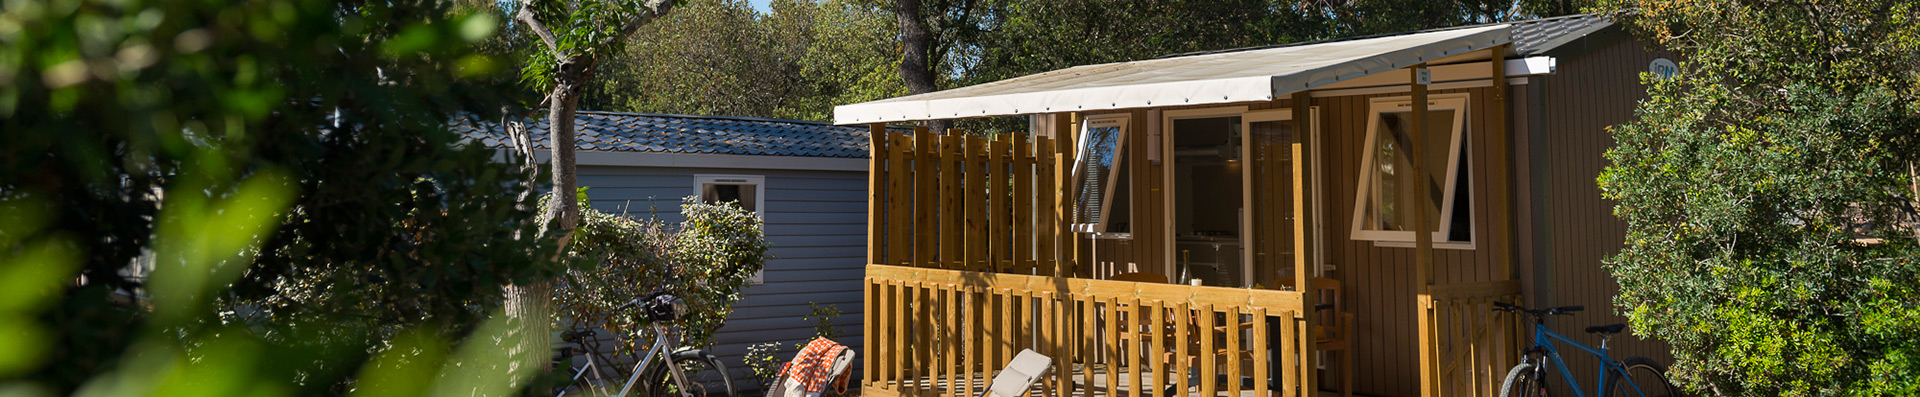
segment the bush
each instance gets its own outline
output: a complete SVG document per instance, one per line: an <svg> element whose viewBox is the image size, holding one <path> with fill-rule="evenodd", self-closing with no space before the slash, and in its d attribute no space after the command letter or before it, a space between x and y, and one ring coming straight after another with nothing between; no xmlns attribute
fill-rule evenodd
<svg viewBox="0 0 1920 397"><path fill-rule="evenodd" d="M577 197L582 200L583 220L573 239L570 266L555 293L555 321L565 327L588 330L598 327L632 339L648 326L634 317L636 310L613 310L625 303L661 290L686 300L692 313L675 324L683 329L684 343L695 346L709 345L714 332L722 326L752 274L762 269L768 247L758 217L734 204L708 205L688 196L680 208L685 220L673 228L655 219L637 219L592 210L587 205L584 191Z"/></svg>
<svg viewBox="0 0 1920 397"><path fill-rule="evenodd" d="M1681 54L1680 73L1667 79L1646 78L1649 98L1638 103L1638 119L1609 129L1618 145L1605 154L1610 163L1598 181L1606 199L1619 200L1613 211L1628 226L1624 248L1606 261L1621 287L1616 303L1630 319L1636 334L1670 343L1676 359L1670 377L1692 389L1727 395L1920 395L1920 244L1916 244L1916 165L1920 154L1920 7L1910 0L1876 0L1843 2L1785 1L1761 6L1729 1L1612 0L1626 27Z"/></svg>

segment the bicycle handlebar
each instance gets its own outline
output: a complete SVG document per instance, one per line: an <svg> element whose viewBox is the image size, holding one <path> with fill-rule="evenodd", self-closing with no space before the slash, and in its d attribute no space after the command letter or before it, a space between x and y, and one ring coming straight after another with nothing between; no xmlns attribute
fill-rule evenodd
<svg viewBox="0 0 1920 397"><path fill-rule="evenodd" d="M671 321L688 314L689 309L684 300L664 291L659 291L644 297L638 298L616 307L615 311L625 310L631 307L641 306L641 318L652 321Z"/></svg>

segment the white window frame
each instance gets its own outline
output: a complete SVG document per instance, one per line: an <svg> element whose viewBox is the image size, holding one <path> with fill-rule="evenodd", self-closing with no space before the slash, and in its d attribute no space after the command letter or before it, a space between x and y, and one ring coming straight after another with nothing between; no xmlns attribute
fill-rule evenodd
<svg viewBox="0 0 1920 397"><path fill-rule="evenodd" d="M1098 206L1100 214L1097 222L1085 223L1080 219L1073 219L1072 230L1076 232L1100 234L1108 233L1108 222L1112 217L1116 189L1120 183L1118 170L1125 167L1128 159L1127 144L1133 131L1130 130L1131 114L1113 114L1089 116L1082 120L1075 142L1075 155L1072 172L1076 193L1084 180L1081 175L1090 157L1086 151L1086 142L1090 135L1089 131L1094 128L1119 127L1121 132L1114 144L1115 159L1103 186L1102 201ZM1079 211L1079 200L1077 196L1073 201L1072 211ZM1132 219L1134 205L1129 205L1128 214ZM1110 236L1121 238L1129 236ZM1131 192L1120 192L1125 195Z"/></svg>
<svg viewBox="0 0 1920 397"><path fill-rule="evenodd" d="M708 185L718 184L729 185L752 185L754 189L754 215L762 221L764 226L764 214L767 209L765 202L766 197L765 192L766 187L764 175L703 174L695 174L694 179L694 186L695 194L703 203L707 200L704 194ZM764 267L749 277L749 285L755 285L763 284L765 271Z"/></svg>
<svg viewBox="0 0 1920 397"><path fill-rule="evenodd" d="M1459 167L1471 161L1473 154L1466 139L1470 132L1468 123L1469 103L1467 93L1431 95L1428 99L1429 110L1454 110L1453 129L1446 153L1449 157L1445 174L1445 181L1437 228L1432 233L1436 248L1472 249L1477 238L1477 228L1470 214L1463 214L1468 222L1469 239L1465 241L1448 240L1447 226L1453 223L1455 202L1460 196L1460 189L1470 189L1470 186L1459 186L1458 175ZM1366 212L1374 210L1367 205L1369 196L1374 194L1372 180L1376 153L1371 148L1375 148L1382 113L1410 111L1411 96L1372 98L1368 113L1367 134L1362 147L1362 164L1357 176L1350 232L1353 240L1372 240L1377 246L1408 247L1416 240L1416 231L1397 231L1368 229L1372 225L1363 225ZM1475 199L1469 190L1469 208ZM1434 151L1428 150L1424 153L1431 156Z"/></svg>

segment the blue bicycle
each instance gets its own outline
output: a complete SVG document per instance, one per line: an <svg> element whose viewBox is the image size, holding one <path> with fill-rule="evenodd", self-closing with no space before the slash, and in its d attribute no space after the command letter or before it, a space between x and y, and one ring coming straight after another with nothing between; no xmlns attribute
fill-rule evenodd
<svg viewBox="0 0 1920 397"><path fill-rule="evenodd" d="M1613 360L1608 354L1608 339L1626 328L1625 324L1587 327L1585 332L1601 336L1601 345L1597 350L1549 330L1544 324L1547 317L1554 315L1569 315L1584 309L1580 306L1570 306L1542 309L1529 309L1496 301L1494 310L1511 312L1533 320L1535 324L1532 345L1523 352L1522 362L1511 369L1502 386L1502 397L1531 397L1548 395L1546 371L1552 368L1561 374L1576 396L1586 396L1551 342L1557 340L1594 356L1601 365L1598 386L1604 385L1595 396L1618 397L1622 396L1653 397L1681 396L1680 391L1666 379L1664 367L1650 359L1632 356L1623 362Z"/></svg>

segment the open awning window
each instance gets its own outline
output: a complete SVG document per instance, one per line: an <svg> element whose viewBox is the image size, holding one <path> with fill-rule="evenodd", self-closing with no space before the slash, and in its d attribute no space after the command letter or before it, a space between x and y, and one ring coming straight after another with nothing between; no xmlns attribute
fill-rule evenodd
<svg viewBox="0 0 1920 397"><path fill-rule="evenodd" d="M1086 233L1130 233L1130 174L1125 154L1128 132L1128 118L1123 115L1090 117L1084 123L1077 143L1073 176L1078 194L1073 210L1074 231Z"/></svg>

